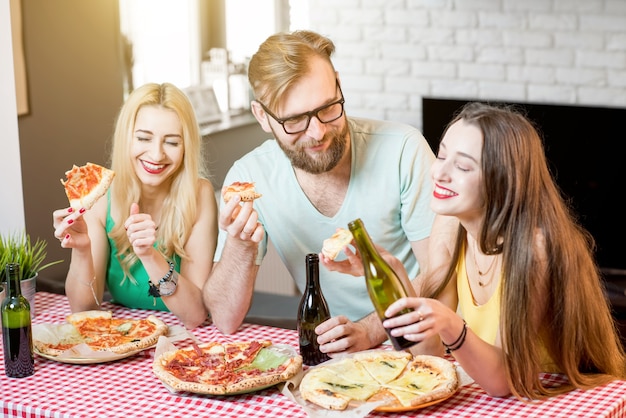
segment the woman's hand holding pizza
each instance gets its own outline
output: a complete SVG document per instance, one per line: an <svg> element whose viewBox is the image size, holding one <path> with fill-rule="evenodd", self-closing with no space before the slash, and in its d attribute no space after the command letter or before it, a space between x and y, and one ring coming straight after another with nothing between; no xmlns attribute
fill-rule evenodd
<svg viewBox="0 0 626 418"><path fill-rule="evenodd" d="M130 215L127 219L124 224L130 244L131 244L136 255L141 258L143 255L147 255L151 251L156 240L156 232L158 227L149 214L140 213L139 207L137 203L132 203L130 210Z"/></svg>
<svg viewBox="0 0 626 418"><path fill-rule="evenodd" d="M83 218L83 214L85 213L85 209L76 210L71 207L53 211L53 218L54 236L60 241L62 248L80 248L90 245L90 239L88 235L88 229L87 224Z"/></svg>

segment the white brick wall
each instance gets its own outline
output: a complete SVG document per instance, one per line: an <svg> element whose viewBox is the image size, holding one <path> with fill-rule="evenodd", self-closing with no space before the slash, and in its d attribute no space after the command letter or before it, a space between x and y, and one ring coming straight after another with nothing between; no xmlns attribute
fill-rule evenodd
<svg viewBox="0 0 626 418"><path fill-rule="evenodd" d="M626 0L309 0L310 28L328 36L335 42L337 49L333 59L342 79L347 111L351 115L390 119L409 123L421 129L421 98L425 96L466 99L498 100L626 107Z"/></svg>

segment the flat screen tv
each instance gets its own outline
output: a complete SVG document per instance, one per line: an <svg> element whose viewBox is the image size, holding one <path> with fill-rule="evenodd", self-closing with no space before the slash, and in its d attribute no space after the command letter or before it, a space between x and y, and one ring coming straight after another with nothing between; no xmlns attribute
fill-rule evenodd
<svg viewBox="0 0 626 418"><path fill-rule="evenodd" d="M590 231L596 241L598 263L606 274L626 274L626 209L622 203L626 186L626 157L622 150L626 142L626 108L614 108L526 103L511 103L523 108L527 115L539 128L543 138L547 157L552 173L565 196L569 198L581 224ZM467 100L423 98L423 133L435 153L446 124Z"/></svg>

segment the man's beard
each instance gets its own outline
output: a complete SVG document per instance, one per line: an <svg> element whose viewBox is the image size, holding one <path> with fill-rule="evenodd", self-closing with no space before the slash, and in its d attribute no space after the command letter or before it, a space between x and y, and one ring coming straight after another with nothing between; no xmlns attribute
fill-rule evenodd
<svg viewBox="0 0 626 418"><path fill-rule="evenodd" d="M330 147L323 153L317 153L317 158L313 158L305 152L305 148L318 144L319 142L296 143L292 148L285 146L280 140L276 140L279 146L290 161L293 167L297 168L312 174L318 174L330 171L337 165L343 156L347 147L348 125L347 122L341 132L333 131L325 135L321 142L330 141Z"/></svg>

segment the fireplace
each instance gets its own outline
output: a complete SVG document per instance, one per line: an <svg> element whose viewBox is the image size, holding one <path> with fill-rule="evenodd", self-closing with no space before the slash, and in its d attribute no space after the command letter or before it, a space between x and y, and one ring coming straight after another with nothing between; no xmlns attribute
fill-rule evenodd
<svg viewBox="0 0 626 418"><path fill-rule="evenodd" d="M626 325L626 210L621 203L626 185L626 158L621 150L626 140L626 108L617 108L525 103L513 103L524 109L530 119L536 123L544 140L546 154L552 173L565 196L570 199L582 225L590 231L596 241L598 262L606 279L607 291L612 302L616 316ZM435 153L445 126L459 108L469 100L424 98L422 103L423 113L423 133Z"/></svg>

